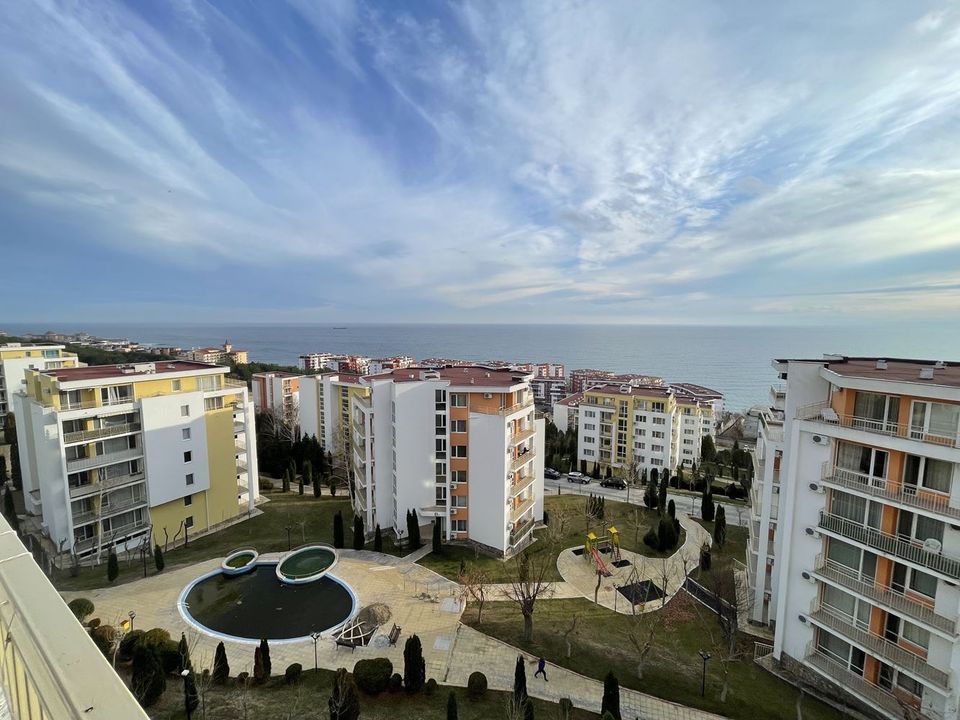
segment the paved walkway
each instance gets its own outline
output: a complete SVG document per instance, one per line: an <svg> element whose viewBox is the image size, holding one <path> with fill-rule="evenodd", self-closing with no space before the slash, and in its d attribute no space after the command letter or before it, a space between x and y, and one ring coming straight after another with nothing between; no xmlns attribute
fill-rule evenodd
<svg viewBox="0 0 960 720"><path fill-rule="evenodd" d="M611 565L609 555L602 556L612 576L602 578L598 595L598 603L621 614L655 610L660 608L681 589L687 573L698 565L701 545L713 543L709 533L698 523L687 515L679 514L678 519L686 534L684 543L670 558L651 558L626 550L621 550L622 559L630 561L630 565L618 568ZM575 548L568 548L560 553L557 563L558 569L565 582L579 592L581 596L593 599L597 581L595 563L591 557L572 553ZM664 601L647 603L645 608L632 608L629 602L615 589L632 581L650 580L665 592Z"/></svg>

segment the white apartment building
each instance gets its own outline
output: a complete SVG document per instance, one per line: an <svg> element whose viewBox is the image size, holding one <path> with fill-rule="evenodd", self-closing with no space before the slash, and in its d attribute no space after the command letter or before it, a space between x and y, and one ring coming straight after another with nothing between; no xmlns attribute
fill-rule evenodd
<svg viewBox="0 0 960 720"><path fill-rule="evenodd" d="M27 519L26 528L51 554L68 553L99 558L112 546L131 548L148 541L164 543L164 529L171 539L179 530L195 534L234 520L253 508L259 493L254 415L245 383L226 378L227 368L187 361L168 361L153 363L27 371L25 389L14 398Z"/></svg>
<svg viewBox="0 0 960 720"><path fill-rule="evenodd" d="M960 645L957 626L960 609L960 364L829 356L821 360L780 360L776 365L786 377L785 414L776 572L777 596L774 659L827 692L843 695L884 718L956 719L960 700Z"/></svg>
<svg viewBox="0 0 960 720"><path fill-rule="evenodd" d="M715 408L722 400L722 394L699 386L677 385L652 385L626 383L593 385L583 392L578 406L578 460L592 470L598 464L602 473L608 468L621 469L633 462L641 469L674 470L681 465L688 466L700 459L701 442L704 435L714 435Z"/></svg>
<svg viewBox="0 0 960 720"><path fill-rule="evenodd" d="M475 366L437 368L407 368L365 377L333 375L304 379L301 394L301 429L307 434L314 434L339 453L344 452L352 469L354 509L363 519L368 530L378 525L405 534L407 510L416 510L421 520L438 519L447 540L472 542L500 555L509 556L529 542L531 529L543 516L543 420L535 420L529 373Z"/></svg>
<svg viewBox="0 0 960 720"><path fill-rule="evenodd" d="M577 393L565 397L554 403L553 408L553 422L560 431L564 432L570 429L576 429L579 425L579 405L583 397L583 393Z"/></svg>
<svg viewBox="0 0 960 720"><path fill-rule="evenodd" d="M252 374L251 381L254 404L257 412L264 412L269 411L284 419L291 427L297 423L298 417L300 380L303 376L292 373L279 371Z"/></svg>
<svg viewBox="0 0 960 720"><path fill-rule="evenodd" d="M535 403L539 406L552 406L567 396L567 381L562 377L537 376L532 378L530 383L534 398Z"/></svg>
<svg viewBox="0 0 960 720"><path fill-rule="evenodd" d="M29 369L47 370L68 367L76 367L80 365L75 354L66 352L63 345L39 345L16 343L0 344L0 428L4 428L7 412L13 412L12 399L14 395L25 387L25 371Z"/></svg>

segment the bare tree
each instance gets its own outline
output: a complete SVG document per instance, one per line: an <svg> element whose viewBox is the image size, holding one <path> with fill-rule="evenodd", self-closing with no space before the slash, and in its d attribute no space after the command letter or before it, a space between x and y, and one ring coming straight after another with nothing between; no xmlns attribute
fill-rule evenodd
<svg viewBox="0 0 960 720"><path fill-rule="evenodd" d="M481 625L483 606L487 599L489 576L484 570L475 566L469 566L464 573L459 576L460 590L460 602L471 600L477 604L477 622Z"/></svg>
<svg viewBox="0 0 960 720"><path fill-rule="evenodd" d="M632 457L630 461L623 466L623 477L627 487L626 501L629 503L631 489L637 487L640 483L642 471L642 465Z"/></svg>
<svg viewBox="0 0 960 720"><path fill-rule="evenodd" d="M566 657L570 658L572 654L572 648L571 635L576 635L576 629L580 619L580 614L576 613L572 618L570 626L564 631L563 635L566 646Z"/></svg>
<svg viewBox="0 0 960 720"><path fill-rule="evenodd" d="M552 553L544 552L533 554L525 551L513 559L512 568L512 579L506 591L507 597L516 603L523 617L524 625L523 639L529 642L533 639L533 617L536 601L541 598L549 597L553 591L552 585L545 579L551 567Z"/></svg>
<svg viewBox="0 0 960 720"><path fill-rule="evenodd" d="M558 545L563 539L567 530L574 519L574 512L569 505L563 502L559 502L551 510L549 514L549 522L547 525L545 535L547 541L552 545Z"/></svg>

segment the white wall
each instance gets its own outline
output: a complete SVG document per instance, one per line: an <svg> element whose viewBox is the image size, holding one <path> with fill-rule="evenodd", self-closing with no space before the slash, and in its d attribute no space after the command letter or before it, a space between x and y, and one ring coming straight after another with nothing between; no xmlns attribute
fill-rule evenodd
<svg viewBox="0 0 960 720"><path fill-rule="evenodd" d="M203 396L202 391L147 398L140 400L143 429L144 462L150 506L156 506L191 494L208 490L210 485ZM190 427L192 437L188 440L182 439L182 429ZM194 484L187 486L184 478L189 472L194 474ZM184 463L183 454L186 450L192 452L192 462ZM190 410L189 417L183 417L180 410L182 405L188 405Z"/></svg>
<svg viewBox="0 0 960 720"><path fill-rule="evenodd" d="M475 541L503 551L507 548L507 528L506 504L508 496L507 485L506 422L502 416L471 412L468 423L470 450L468 476L469 538Z"/></svg>
<svg viewBox="0 0 960 720"><path fill-rule="evenodd" d="M435 452L434 391L438 385L426 382L395 383L396 417L395 423L397 456L397 499L396 504L398 529L406 532L405 518L408 510L416 509L422 525L429 521L418 514L421 507L435 505ZM450 450L448 445L448 463Z"/></svg>
<svg viewBox="0 0 960 720"><path fill-rule="evenodd" d="M393 382L378 382L373 385L371 396L371 402L373 409L373 450L368 457L372 457L373 465L373 485L372 493L374 512L374 524L380 524L381 528L389 528L393 525L394 512L392 476L393 476L391 403L393 398Z"/></svg>
<svg viewBox="0 0 960 720"><path fill-rule="evenodd" d="M534 425L537 433L534 439L534 448L536 455L534 461L534 467L535 479L533 487L533 491L535 495L534 516L538 521L542 521L544 508L544 479L545 459L544 455L545 441L545 427L546 421L542 418L534 419Z"/></svg>
<svg viewBox="0 0 960 720"><path fill-rule="evenodd" d="M321 443L325 445L325 441L320 432L318 394L323 391L320 376L304 376L300 382L299 423L302 435L316 436Z"/></svg>
<svg viewBox="0 0 960 720"><path fill-rule="evenodd" d="M16 395L14 399L15 407L19 407L16 417L21 466L25 489L39 489L42 503L42 519L54 543L67 538L67 547L71 546L72 536L71 510L66 478L67 474L56 413L30 401L26 396ZM35 507L32 501L28 503L34 511Z"/></svg>

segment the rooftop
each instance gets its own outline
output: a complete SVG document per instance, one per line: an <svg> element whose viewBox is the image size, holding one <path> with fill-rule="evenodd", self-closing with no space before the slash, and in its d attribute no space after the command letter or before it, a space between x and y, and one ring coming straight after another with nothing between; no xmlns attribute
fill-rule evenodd
<svg viewBox="0 0 960 720"><path fill-rule="evenodd" d="M873 357L853 357L834 355L829 355L819 359L776 359L777 363L798 362L820 363L828 370L844 377L860 378L893 382L907 382L927 385L960 388L960 363L929 360Z"/></svg>
<svg viewBox="0 0 960 720"><path fill-rule="evenodd" d="M267 378L271 377L290 378L296 378L303 377L303 374L286 371L277 370L251 374L253 378Z"/></svg>
<svg viewBox="0 0 960 720"><path fill-rule="evenodd" d="M468 366L451 366L436 368L413 367L393 370L376 375L366 376L370 380L386 380L390 379L396 382L412 382L421 380L423 373L433 374L455 386L466 385L477 385L487 387L500 387L507 388L527 381L531 377L529 373L508 368L493 368L477 365Z"/></svg>
<svg viewBox="0 0 960 720"><path fill-rule="evenodd" d="M68 382L120 378L140 378L157 375L200 371L216 369L225 372L228 368L194 361L176 360L115 365L104 365L73 368L63 368L40 371L44 375L57 378L59 382Z"/></svg>
<svg viewBox="0 0 960 720"><path fill-rule="evenodd" d="M577 407L580 403L583 397L583 393L581 392L579 393L575 393L560 400L556 404L573 407Z"/></svg>
<svg viewBox="0 0 960 720"><path fill-rule="evenodd" d="M605 384L593 386L584 393L595 393L613 395L630 395L640 397L669 397L674 394L670 386L658 385L632 384L614 383L605 383Z"/></svg>
<svg viewBox="0 0 960 720"><path fill-rule="evenodd" d="M689 383L671 383L670 385L678 395L685 395L694 397L699 400L723 399L723 394L718 391L698 385Z"/></svg>

